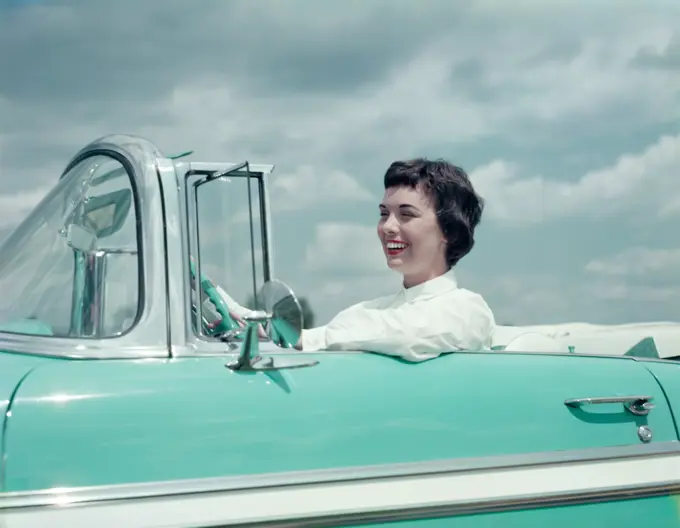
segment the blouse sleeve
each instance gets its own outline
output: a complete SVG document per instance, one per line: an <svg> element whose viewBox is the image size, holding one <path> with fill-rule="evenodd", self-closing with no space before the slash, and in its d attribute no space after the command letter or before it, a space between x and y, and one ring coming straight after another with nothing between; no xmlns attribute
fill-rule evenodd
<svg viewBox="0 0 680 528"><path fill-rule="evenodd" d="M490 348L492 332L495 324L492 312L480 296L473 294L468 298L452 299L446 296L401 305L389 308L373 308L366 305L356 305L340 313L326 326L303 332L303 350L357 350L381 353L399 357L416 362L434 358L443 353L459 350L482 350Z"/></svg>

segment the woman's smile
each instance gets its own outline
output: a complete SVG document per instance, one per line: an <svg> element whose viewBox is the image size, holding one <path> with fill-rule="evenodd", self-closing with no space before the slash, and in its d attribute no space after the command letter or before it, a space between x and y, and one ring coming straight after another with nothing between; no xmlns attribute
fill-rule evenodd
<svg viewBox="0 0 680 528"><path fill-rule="evenodd" d="M388 256L393 257L399 255L404 252L405 248L406 250L409 245L404 242L400 240L387 240L385 243L385 250Z"/></svg>

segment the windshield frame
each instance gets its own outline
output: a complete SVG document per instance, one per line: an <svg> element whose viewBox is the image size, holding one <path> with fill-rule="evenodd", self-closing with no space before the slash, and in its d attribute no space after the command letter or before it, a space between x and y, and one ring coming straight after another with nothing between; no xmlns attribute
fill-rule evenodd
<svg viewBox="0 0 680 528"><path fill-rule="evenodd" d="M95 338L42 336L0 332L0 349L31 355L77 359L96 359L168 357L166 291L166 273L163 255L164 226L162 195L156 168L157 159L164 157L153 144L141 138L123 135L110 135L96 140L84 147L69 161L60 177L64 177L75 166L90 157L101 155L111 157L121 163L128 173L137 217L137 229L139 273L139 304L135 322L127 332L111 337ZM19 225L17 229L33 214L31 212ZM36 207L35 212L40 208L42 200Z"/></svg>

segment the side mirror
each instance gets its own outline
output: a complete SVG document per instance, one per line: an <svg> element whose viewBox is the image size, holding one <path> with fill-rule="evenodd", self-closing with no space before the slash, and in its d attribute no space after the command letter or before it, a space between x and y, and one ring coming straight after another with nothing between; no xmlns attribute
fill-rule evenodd
<svg viewBox="0 0 680 528"><path fill-rule="evenodd" d="M267 334L277 346L284 348L293 348L299 341L304 324L302 308L297 298L290 288L283 282L275 280L264 284L258 295L258 301L264 312L271 315L268 319L265 329Z"/></svg>
<svg viewBox="0 0 680 528"><path fill-rule="evenodd" d="M293 348L300 338L303 326L303 313L299 302L293 291L284 283L276 280L265 283L257 297L259 306L264 309L252 313L244 318L247 324L245 336L238 359L226 366L232 370L250 371L265 370L276 370L308 367L316 365L319 361L279 358L262 358L259 353L258 325L264 325L267 334L277 346L284 348Z"/></svg>
<svg viewBox="0 0 680 528"><path fill-rule="evenodd" d="M68 245L73 249L86 253L91 253L95 251L97 246L97 237L93 230L78 224L68 224L66 231L66 240Z"/></svg>

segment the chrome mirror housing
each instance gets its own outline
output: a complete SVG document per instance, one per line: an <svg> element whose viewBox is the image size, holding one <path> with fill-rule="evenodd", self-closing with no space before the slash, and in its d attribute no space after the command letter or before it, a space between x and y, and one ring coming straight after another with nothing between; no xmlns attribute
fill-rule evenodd
<svg viewBox="0 0 680 528"><path fill-rule="evenodd" d="M97 237L93 230L88 227L72 223L67 226L65 230L65 235L68 246L83 253L88 254L94 252L97 247Z"/></svg>
<svg viewBox="0 0 680 528"><path fill-rule="evenodd" d="M294 348L300 338L303 326L303 314L299 301L291 289L284 282L273 280L265 283L257 295L258 306L263 310L254 311L243 318L247 325L244 334L244 339L238 359L228 364L227 367L236 371L277 370L315 366L319 361L281 358L262 358L259 354L259 335L260 329L264 329L268 337L278 346L282 348Z"/></svg>

